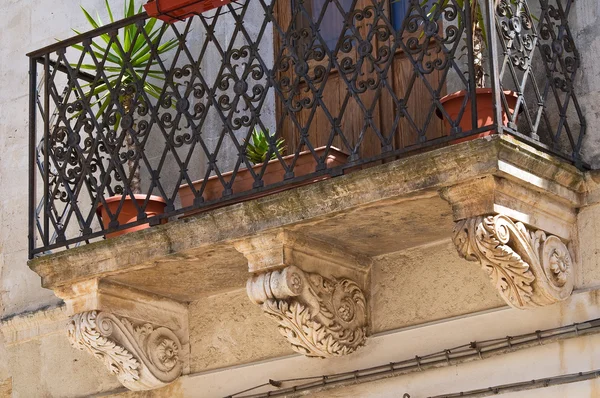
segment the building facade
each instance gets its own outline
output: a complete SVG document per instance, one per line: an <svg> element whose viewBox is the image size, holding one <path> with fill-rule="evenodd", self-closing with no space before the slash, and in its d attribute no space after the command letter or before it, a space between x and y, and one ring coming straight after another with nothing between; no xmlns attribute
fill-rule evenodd
<svg viewBox="0 0 600 398"><path fill-rule="evenodd" d="M478 2L396 0L237 0L189 17L159 1L159 21L148 16L138 2L89 0L80 2L89 16L69 2L8 0L2 31L0 110L0 183L4 190L0 211L0 397L256 397L279 396L354 397L454 397L504 394L508 397L600 397L600 310L598 306L600 283L600 136L595 129L599 94L600 5L595 0L482 0Z"/></svg>

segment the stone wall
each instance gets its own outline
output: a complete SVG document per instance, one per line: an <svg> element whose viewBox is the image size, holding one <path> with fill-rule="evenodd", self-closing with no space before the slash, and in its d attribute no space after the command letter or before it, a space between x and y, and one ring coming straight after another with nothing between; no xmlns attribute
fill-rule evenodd
<svg viewBox="0 0 600 398"><path fill-rule="evenodd" d="M584 159L595 169L600 168L600 135L597 126L600 121L600 64L598 57L600 50L600 2L593 0L578 0L573 2L573 9L570 20L571 24L571 31L581 54L581 67L575 87L587 124L587 136L583 143Z"/></svg>
<svg viewBox="0 0 600 398"><path fill-rule="evenodd" d="M27 251L28 209L27 205L28 185L28 73L29 63L25 53L53 43L56 38L66 38L73 35L72 29L87 30L89 25L76 5L80 3L87 8L100 10L104 8L102 0L88 0L75 3L70 1L49 2L41 0L32 1L24 0L6 0L3 4L5 18L2 23L2 50L0 54L0 62L3 66L0 73L0 182L3 194L0 200L0 316L4 317L57 303L57 300L52 293L41 288L39 277L27 267Z"/></svg>

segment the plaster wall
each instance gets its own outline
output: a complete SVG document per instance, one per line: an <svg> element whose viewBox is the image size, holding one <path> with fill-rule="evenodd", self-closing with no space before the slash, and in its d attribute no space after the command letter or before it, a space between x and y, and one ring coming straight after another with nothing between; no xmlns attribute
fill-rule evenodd
<svg viewBox="0 0 600 398"><path fill-rule="evenodd" d="M27 203L28 185L28 73L29 63L25 53L55 42L55 38L66 38L73 35L72 29L87 30L89 25L78 8L80 4L91 10L104 8L102 0L66 1L49 2L41 0L5 0L2 4L5 17L1 25L2 36L0 56L0 136L0 182L3 194L0 200L0 316L4 317L14 314L33 310L59 301L51 292L41 288L39 277L26 266L27 256L27 220L28 208ZM107 16L100 14L105 21Z"/></svg>
<svg viewBox="0 0 600 398"><path fill-rule="evenodd" d="M600 63L597 56L600 52L600 2L593 0L577 0L572 3L572 11L570 21L571 32L580 51L581 59L580 71L575 82L575 91L577 95L587 122L587 134L582 144L584 159L595 169L600 168L600 134L596 127L600 121Z"/></svg>

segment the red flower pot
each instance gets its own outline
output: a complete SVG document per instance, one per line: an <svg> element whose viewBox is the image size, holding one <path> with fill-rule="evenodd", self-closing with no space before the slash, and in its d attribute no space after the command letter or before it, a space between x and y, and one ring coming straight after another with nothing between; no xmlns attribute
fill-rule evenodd
<svg viewBox="0 0 600 398"><path fill-rule="evenodd" d="M124 202L120 212L117 217L120 225L124 225L131 222L137 221L137 209L130 196L127 196ZM149 218L163 213L167 203L161 197L155 196L150 196L145 212ZM151 226L147 223L116 232L105 234L106 238L113 238L128 233L149 228ZM122 197L121 195L109 197L105 201L110 213L114 215L118 210ZM105 230L108 229L111 219L104 205L101 203L96 210L100 216ZM142 207L145 202L147 195L134 195L137 202L138 206ZM167 222L164 219L163 223Z"/></svg>
<svg viewBox="0 0 600 398"><path fill-rule="evenodd" d="M477 116L477 128L493 124L494 120L494 112L492 88L476 88ZM443 97L440 101L448 114L452 120L458 119L467 91L463 90ZM468 100L459 124L463 132L472 130L472 124L471 99ZM504 91L511 114L514 113L518 96L512 91ZM459 139L451 143L458 143L493 134L493 130L483 133ZM444 119L445 130L451 135L451 126L448 120L443 118L442 113L436 109L436 114L440 119ZM507 125L509 121L509 117L503 109L502 114L502 121L503 125Z"/></svg>
<svg viewBox="0 0 600 398"><path fill-rule="evenodd" d="M185 216L235 203L246 201L297 187L330 178L327 174L310 179L293 183L256 193L231 201L225 201L206 208L185 213ZM304 176L315 172L318 164L310 150L299 153L294 169L294 173L296 177ZM262 179L265 186L284 181L285 169L277 158L268 162L267 167ZM249 169L242 169L238 172L232 187L234 193L250 191L255 181ZM221 199L223 191L223 185L217 176L212 176L207 181L203 195L204 201L211 201ZM332 168L347 163L348 155L334 147L330 147L325 162L327 168ZM179 191L182 207L188 207L194 204L195 195L189 185L180 185ZM315 148L315 153L320 157L325 154L326 147ZM192 182L196 191L202 187L204 180ZM283 157L283 161L290 165L295 156L289 155ZM259 173L264 164L253 165L254 172ZM232 172L228 172L221 175L226 181L230 179Z"/></svg>
<svg viewBox="0 0 600 398"><path fill-rule="evenodd" d="M210 10L219 7L226 5L232 2L234 0L152 0L143 6L150 17L157 18L169 23L176 22Z"/></svg>

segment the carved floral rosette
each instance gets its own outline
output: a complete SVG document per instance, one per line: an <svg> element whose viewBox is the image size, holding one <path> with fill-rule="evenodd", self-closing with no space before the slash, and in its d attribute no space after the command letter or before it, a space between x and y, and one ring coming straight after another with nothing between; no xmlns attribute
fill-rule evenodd
<svg viewBox="0 0 600 398"><path fill-rule="evenodd" d="M567 246L559 237L548 235L542 231L530 231L521 223L516 223L504 215L477 217L458 222L455 229L454 242L461 257L471 261L479 261L488 273L493 284L507 303L516 308L523 309L549 305L564 300L570 296L573 290L574 262Z"/></svg>
<svg viewBox="0 0 600 398"><path fill-rule="evenodd" d="M328 358L346 355L355 351L365 343L367 332L367 312L366 299L358 284L349 279L327 279L317 274L304 272L297 267L291 266L284 269L255 276L248 281L247 288L250 299L261 306L266 315L278 323L280 332L291 344L295 351L310 357Z"/></svg>
<svg viewBox="0 0 600 398"><path fill-rule="evenodd" d="M155 389L166 385L177 379L182 373L183 366L180 356L182 348L179 338L169 329L164 327L154 327L149 324L134 325L131 321L103 312L91 311L73 315L69 321L68 334L72 345L79 350L88 351L103 362L111 373L115 374L121 383L130 390L138 391Z"/></svg>

